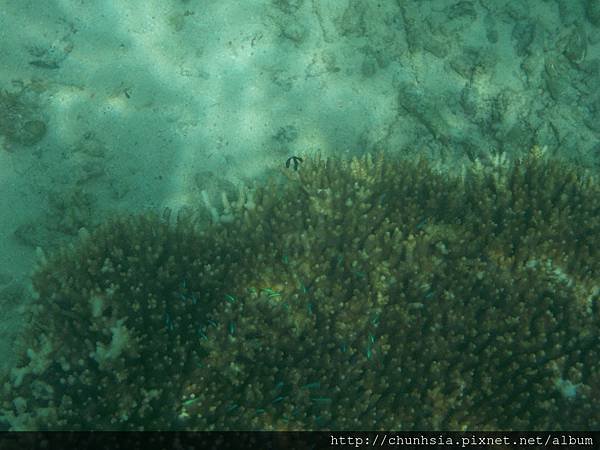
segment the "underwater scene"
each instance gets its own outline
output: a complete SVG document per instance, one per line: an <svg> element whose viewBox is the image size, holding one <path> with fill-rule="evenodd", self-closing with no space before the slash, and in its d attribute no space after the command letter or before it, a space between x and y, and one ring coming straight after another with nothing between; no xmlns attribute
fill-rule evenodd
<svg viewBox="0 0 600 450"><path fill-rule="evenodd" d="M241 431L304 430L600 430L600 3L596 0L153 0L144 1L0 0L0 430L236 430Z"/></svg>

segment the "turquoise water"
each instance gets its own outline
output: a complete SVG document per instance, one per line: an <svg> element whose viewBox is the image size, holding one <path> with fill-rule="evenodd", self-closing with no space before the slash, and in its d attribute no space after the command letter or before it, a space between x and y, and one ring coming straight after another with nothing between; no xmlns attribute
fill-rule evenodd
<svg viewBox="0 0 600 450"><path fill-rule="evenodd" d="M0 367L7 373L15 366L20 332L27 327L26 306L34 295L29 277L39 258L75 241L81 229L91 230L114 214L208 206L209 215L227 216L227 202L235 199L241 186L259 182L282 168L292 155L305 159L316 153L348 158L382 150L409 158L426 157L440 169L458 173L474 164L493 169L534 152L597 173L600 160L600 8L595 1L357 1L353 0L205 1L88 2L0 0L0 209L0 307ZM565 396L575 396L577 383L561 384Z"/></svg>

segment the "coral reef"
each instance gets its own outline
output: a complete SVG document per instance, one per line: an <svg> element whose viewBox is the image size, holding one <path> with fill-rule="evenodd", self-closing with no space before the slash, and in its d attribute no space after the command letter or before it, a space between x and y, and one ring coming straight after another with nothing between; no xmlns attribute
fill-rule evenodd
<svg viewBox="0 0 600 450"><path fill-rule="evenodd" d="M409 162L382 155L351 160L308 158L297 171L255 187L231 204L225 196L223 215L204 198L212 223L200 225L190 214L171 220L154 215L116 219L81 237L79 242L44 261L32 280L39 297L34 304L32 327L21 363L4 382L0 411L1 420L14 429L233 429L237 430L330 429L394 430L551 429L595 429L600 422L599 301L600 293L600 187L595 180L555 161L545 161L540 151L511 164L474 165L459 177L440 173L425 161Z"/></svg>

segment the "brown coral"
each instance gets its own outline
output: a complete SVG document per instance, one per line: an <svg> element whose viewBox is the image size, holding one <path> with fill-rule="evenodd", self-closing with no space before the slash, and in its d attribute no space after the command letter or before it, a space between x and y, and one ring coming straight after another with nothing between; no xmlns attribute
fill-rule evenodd
<svg viewBox="0 0 600 450"><path fill-rule="evenodd" d="M33 279L40 296L34 311L43 332L36 335L23 362L4 386L3 417L15 428L55 427L63 428L303 429L595 429L600 421L600 409L595 401L600 394L599 286L600 188L596 181L556 162L531 157L499 172L469 172L462 178L436 172L427 162L404 162L381 155L348 161L316 158L307 160L288 178L257 187L251 198L227 204L227 222L214 210L215 224L198 228L188 217L173 224L154 216L118 220L104 225L73 247L48 260Z"/></svg>

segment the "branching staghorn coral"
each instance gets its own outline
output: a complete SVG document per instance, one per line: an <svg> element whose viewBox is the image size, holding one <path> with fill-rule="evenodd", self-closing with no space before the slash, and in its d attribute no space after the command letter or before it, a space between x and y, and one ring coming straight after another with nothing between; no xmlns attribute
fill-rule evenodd
<svg viewBox="0 0 600 450"><path fill-rule="evenodd" d="M253 430L363 429L368 430L595 429L600 421L600 341L598 336L600 284L600 191L597 181L559 163L534 156L513 163L500 175L494 169L471 171L456 177L433 170L427 161L407 162L381 154L348 161L309 157L285 180L275 178L234 202L227 201L227 218L200 226L187 216L171 222L152 215L113 220L43 263L32 280L39 295L34 307L34 328L21 364L5 382L1 415L15 429L47 428Z"/></svg>

